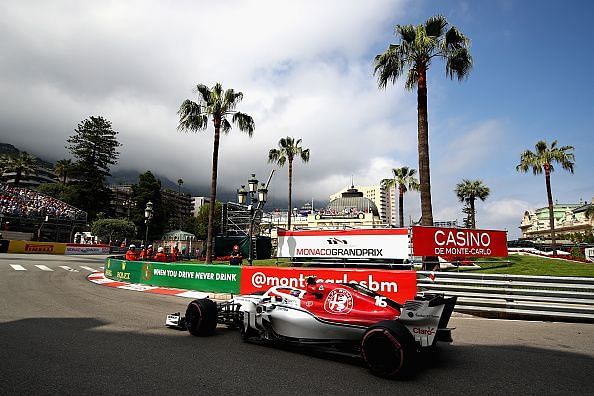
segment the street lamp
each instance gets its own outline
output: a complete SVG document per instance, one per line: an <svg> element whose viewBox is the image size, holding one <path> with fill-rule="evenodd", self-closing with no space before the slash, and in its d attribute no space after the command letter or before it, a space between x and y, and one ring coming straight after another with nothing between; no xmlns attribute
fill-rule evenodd
<svg viewBox="0 0 594 396"><path fill-rule="evenodd" d="M251 267L253 260L253 248L252 243L254 223L256 215L263 205L266 203L268 190L265 183L262 183L260 188L258 188L258 181L252 172L251 177L248 181L248 191L245 190L245 184L237 191L238 199L238 203L242 205L247 205L249 212L249 224L248 237L249 241L248 258L248 263ZM249 194L249 204L247 199Z"/></svg>
<svg viewBox="0 0 594 396"><path fill-rule="evenodd" d="M145 234L145 241L147 245L148 243L148 237L149 225L151 220L153 216L153 203L150 201L148 201L145 208L145 213L144 211L146 229Z"/></svg>

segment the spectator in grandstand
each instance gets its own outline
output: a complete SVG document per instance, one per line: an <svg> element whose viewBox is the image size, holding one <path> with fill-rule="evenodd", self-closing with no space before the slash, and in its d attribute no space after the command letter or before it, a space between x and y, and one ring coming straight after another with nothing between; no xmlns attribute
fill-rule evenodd
<svg viewBox="0 0 594 396"><path fill-rule="evenodd" d="M136 250L136 248L134 244L131 244L129 247L128 251L126 252L125 259L128 261L136 261L138 260L138 256Z"/></svg>
<svg viewBox="0 0 594 396"><path fill-rule="evenodd" d="M156 255L154 256L153 261L158 262L167 262L167 257L164 251L163 247L159 247Z"/></svg>

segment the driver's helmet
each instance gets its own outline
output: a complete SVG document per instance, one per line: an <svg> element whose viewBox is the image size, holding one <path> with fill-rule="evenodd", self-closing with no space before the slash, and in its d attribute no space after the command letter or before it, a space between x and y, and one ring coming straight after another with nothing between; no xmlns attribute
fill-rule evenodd
<svg viewBox="0 0 594 396"><path fill-rule="evenodd" d="M239 247L238 245L234 245L233 248L233 252L237 252L239 251Z"/></svg>

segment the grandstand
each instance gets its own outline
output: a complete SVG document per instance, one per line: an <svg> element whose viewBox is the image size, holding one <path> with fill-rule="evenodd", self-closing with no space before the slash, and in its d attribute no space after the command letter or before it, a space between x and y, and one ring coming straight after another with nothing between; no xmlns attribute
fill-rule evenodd
<svg viewBox="0 0 594 396"><path fill-rule="evenodd" d="M57 199L27 188L11 186L0 182L0 228L4 231L15 231L27 233L35 240L41 240L65 242L71 241L75 232L86 229L87 213Z"/></svg>

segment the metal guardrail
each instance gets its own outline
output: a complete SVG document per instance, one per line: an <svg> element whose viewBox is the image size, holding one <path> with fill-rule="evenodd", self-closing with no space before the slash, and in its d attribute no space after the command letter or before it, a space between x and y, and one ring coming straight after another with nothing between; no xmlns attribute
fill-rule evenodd
<svg viewBox="0 0 594 396"><path fill-rule="evenodd" d="M575 322L594 322L594 278L574 277L561 277L483 274L456 272L437 272L417 271L417 278L419 291L441 293L447 296L459 297L454 311L489 317L506 318L535 319Z"/></svg>

